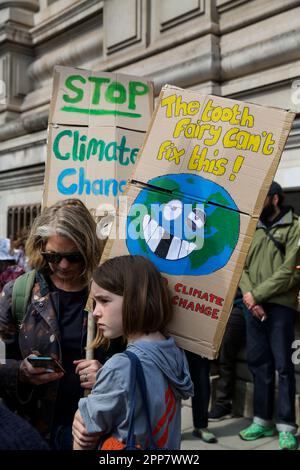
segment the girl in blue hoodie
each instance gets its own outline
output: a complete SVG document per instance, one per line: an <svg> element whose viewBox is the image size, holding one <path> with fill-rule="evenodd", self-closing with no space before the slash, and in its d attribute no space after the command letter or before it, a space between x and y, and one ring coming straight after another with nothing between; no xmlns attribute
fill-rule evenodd
<svg viewBox="0 0 300 470"><path fill-rule="evenodd" d="M176 346L174 339L167 335L166 328L172 317L172 309L166 283L154 265L146 258L139 256L122 256L108 260L95 270L91 291L95 303L94 316L98 329L97 336L93 346L98 346L101 342L122 336L127 343L127 349L137 355L141 362L146 381L147 393L153 437L158 448L180 449L181 419L181 399L186 399L193 395L193 388L184 352ZM73 424L74 450L94 449L99 441L99 436L109 434L110 439L104 448L123 448L128 432L128 399L130 384L130 360L123 352L115 355L105 363L98 373L96 382L89 396L80 400ZM144 448L148 440L146 421L142 403L138 395L135 413L135 432L137 444ZM89 380L88 376L82 379Z"/></svg>

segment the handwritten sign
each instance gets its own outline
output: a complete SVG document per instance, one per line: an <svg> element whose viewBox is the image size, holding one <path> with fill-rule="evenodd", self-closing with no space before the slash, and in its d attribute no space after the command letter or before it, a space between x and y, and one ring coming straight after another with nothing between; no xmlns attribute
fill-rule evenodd
<svg viewBox="0 0 300 470"><path fill-rule="evenodd" d="M131 183L126 193L128 210L119 211L115 232L126 229L126 239L109 240L102 259L126 253L143 255L153 261L168 282L175 311L174 319L169 326L179 345L186 349L212 359L217 356L233 300L256 226L266 195L279 163L280 157L295 115L280 109L264 107L169 86L165 86L162 91Z"/></svg>
<svg viewBox="0 0 300 470"><path fill-rule="evenodd" d="M49 122L58 124L103 127L116 126L132 130L146 132L153 109L153 90L152 83L139 77L116 73L93 71L59 66L55 68L53 83L53 94L50 111Z"/></svg>
<svg viewBox="0 0 300 470"><path fill-rule="evenodd" d="M183 91L174 87L165 87L161 97L155 120L151 129L151 140L148 135L143 152L143 164L138 166L134 179L147 183L150 176L184 172L196 174L220 185L230 194L237 205L239 211L256 216L260 214L261 206L274 175L274 169L278 164L292 116L277 108L265 108L261 106L222 98L217 96L203 95L191 90ZM161 128L165 129L162 135Z"/></svg>
<svg viewBox="0 0 300 470"><path fill-rule="evenodd" d="M131 176L139 150L142 144L153 107L153 90L151 82L136 77L113 73L91 71L65 67L56 67L54 72L53 93L49 117L48 140L48 151L44 197L43 204L47 206L59 200L69 197L78 197L90 208L96 209L103 203L115 206L118 198L123 192L127 181Z"/></svg>

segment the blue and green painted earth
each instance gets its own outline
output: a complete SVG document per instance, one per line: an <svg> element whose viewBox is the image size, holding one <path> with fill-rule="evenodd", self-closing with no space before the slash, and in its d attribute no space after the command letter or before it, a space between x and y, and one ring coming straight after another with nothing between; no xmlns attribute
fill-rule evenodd
<svg viewBox="0 0 300 470"><path fill-rule="evenodd" d="M171 174L153 178L147 182L147 188L141 190L131 207L127 219L127 247L130 254L148 257L163 274L196 276L209 274L222 268L227 264L238 241L240 224L240 217L237 206L227 191L219 185L200 176L191 174Z"/></svg>

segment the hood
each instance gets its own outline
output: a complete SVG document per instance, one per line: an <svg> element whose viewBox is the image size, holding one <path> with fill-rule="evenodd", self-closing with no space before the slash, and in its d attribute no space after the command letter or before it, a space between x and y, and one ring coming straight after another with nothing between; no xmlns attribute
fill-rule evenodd
<svg viewBox="0 0 300 470"><path fill-rule="evenodd" d="M281 209L280 213L278 215L274 220L269 222L265 221L260 218L257 225L257 228L266 228L268 229L279 226L290 225L293 223L294 213L294 209L290 206L283 206Z"/></svg>
<svg viewBox="0 0 300 470"><path fill-rule="evenodd" d="M193 395L193 384L190 377L187 360L183 350L177 347L173 338L169 338L161 341L152 341L138 340L128 345L127 349L137 354L144 366L145 374L147 373L147 365L154 362L156 365L167 378L174 392L175 396L182 399L186 399Z"/></svg>

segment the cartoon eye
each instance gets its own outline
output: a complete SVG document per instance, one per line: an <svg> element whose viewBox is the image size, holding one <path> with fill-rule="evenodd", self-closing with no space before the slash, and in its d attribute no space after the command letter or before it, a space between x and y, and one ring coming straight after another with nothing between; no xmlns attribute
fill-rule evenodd
<svg viewBox="0 0 300 470"><path fill-rule="evenodd" d="M189 228L193 230L193 232L199 231L204 225L205 224L206 216L204 210L202 210L198 208L194 208L189 214L187 218L187 224Z"/></svg>
<svg viewBox="0 0 300 470"><path fill-rule="evenodd" d="M166 220L172 220L176 219L182 214L183 206L182 202L179 200L174 200L170 201L164 206L163 211L163 215Z"/></svg>

